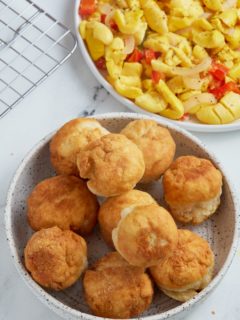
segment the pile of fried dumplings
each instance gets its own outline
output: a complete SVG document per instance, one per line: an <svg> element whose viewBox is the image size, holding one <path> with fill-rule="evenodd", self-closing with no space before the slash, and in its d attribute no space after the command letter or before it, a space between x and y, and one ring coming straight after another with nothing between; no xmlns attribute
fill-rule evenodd
<svg viewBox="0 0 240 320"><path fill-rule="evenodd" d="M208 285L214 275L214 254L208 242L196 233L183 228L178 228L177 223L182 226L199 225L215 213L220 203L222 190L222 174L211 161L191 155L176 156L176 144L169 130L153 120L132 120L118 133L111 133L93 118L76 118L63 125L55 134L50 143L50 161L57 175L39 182L30 193L27 200L27 218L30 226L34 231L24 250L24 264L32 278L43 287L53 290L63 290L73 285L79 281L83 282L85 300L94 315L107 318L129 318L138 316L150 307L154 294L154 290L159 290L172 299L183 302L192 298ZM95 232L98 223L102 240L109 246L109 252L89 266L87 244L85 237ZM155 181L163 188L164 201L161 205L148 193L137 189L140 183L146 185Z"/></svg>

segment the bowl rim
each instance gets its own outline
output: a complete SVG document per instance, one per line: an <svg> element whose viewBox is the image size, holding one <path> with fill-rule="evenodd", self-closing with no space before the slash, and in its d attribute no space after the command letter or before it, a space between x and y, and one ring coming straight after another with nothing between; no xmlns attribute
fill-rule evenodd
<svg viewBox="0 0 240 320"><path fill-rule="evenodd" d="M185 136L191 140L206 152L208 156L220 169L229 187L235 211L234 220L234 231L232 243L226 259L222 267L214 278L205 289L202 290L197 296L174 308L159 314L135 318L132 320L161 320L170 318L179 314L185 310L188 310L199 302L213 290L220 282L229 268L236 253L238 243L239 213L239 208L238 199L236 195L235 188L231 181L229 181L228 174L226 169L215 155L196 137L184 129L161 119L156 120L156 118L143 114L139 114L126 112L118 112L114 113L105 113L96 115L90 117L99 120L108 120L131 119L133 120L148 119L156 121L160 124ZM54 311L61 316L68 315L81 318L88 320L104 319L104 318L88 314L72 308L59 301L34 281L26 270L22 262L18 257L17 250L14 243L14 238L12 228L12 218L11 205L15 187L18 179L27 164L33 155L47 143L49 142L54 133L55 132L49 134L36 143L23 159L17 169L10 184L7 196L5 211L5 223L4 225L8 244L9 244L11 255L14 261L15 266L18 272L25 282L36 296L46 305L46 304Z"/></svg>
<svg viewBox="0 0 240 320"><path fill-rule="evenodd" d="M95 77L102 86L119 102L130 110L138 113L142 113L147 115L152 116L156 119L166 119L167 122L174 124L191 131L198 132L207 132L211 133L222 132L226 132L240 130L240 120L237 120L229 124L213 125L204 124L200 123L189 122L179 121L169 119L157 114L151 113L139 107L133 102L117 93L117 92L112 86L101 74L96 67L92 59L89 54L85 44L82 38L79 33L79 23L82 19L78 14L78 10L79 4L81 0L75 0L74 11L74 29L78 44L83 57L90 70Z"/></svg>

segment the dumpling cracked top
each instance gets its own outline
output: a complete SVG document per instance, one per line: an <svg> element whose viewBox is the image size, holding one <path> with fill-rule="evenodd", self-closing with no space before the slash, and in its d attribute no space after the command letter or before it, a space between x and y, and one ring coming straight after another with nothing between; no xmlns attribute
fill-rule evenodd
<svg viewBox="0 0 240 320"><path fill-rule="evenodd" d="M168 129L162 127L152 120L136 120L131 122L120 132L125 135L136 144L143 153L145 164L145 172L141 182L147 183L154 180L158 180L170 165L172 163L175 153L176 146L174 141Z"/></svg>
<svg viewBox="0 0 240 320"><path fill-rule="evenodd" d="M179 235L179 239L177 247L173 251L171 255L166 258L161 260L159 264L150 268L150 272L157 286L168 296L179 301L184 302L194 297L200 291L206 287L212 279L214 266L214 255L207 241L191 231L179 229L178 231Z"/></svg>
<svg viewBox="0 0 240 320"><path fill-rule="evenodd" d="M85 179L90 179L87 183L89 190L97 195L109 197L121 194L134 188L136 184L140 181L144 173L145 167L143 155L139 148L132 142L123 135L119 134L108 134L90 144L83 150L78 153L77 162L80 176Z"/></svg>
<svg viewBox="0 0 240 320"><path fill-rule="evenodd" d="M121 219L121 213L123 209L127 207L147 205L149 204L156 203L154 199L146 192L141 191L137 190L131 190L118 196L112 197L105 200L102 204L100 208L98 216L98 220L102 236L106 242L109 246L113 246L112 236L112 232L114 228L116 228L118 224Z"/></svg>
<svg viewBox="0 0 240 320"><path fill-rule="evenodd" d="M239 87L240 71L240 44L239 1L207 0L167 0L163 1L147 0L81 0L79 12L82 18L79 28L80 33L86 44L90 55L97 67L120 95L132 100L142 109L176 120L184 120L192 117L203 123L219 125L232 122L240 118L240 91Z"/></svg>
<svg viewBox="0 0 240 320"><path fill-rule="evenodd" d="M171 212L175 219L181 222L186 223L198 224L204 221L216 211L220 203L220 198L222 191L222 174L209 160L195 157L196 156L182 156L177 159L164 174L163 179L164 196L166 201L170 208Z"/></svg>
<svg viewBox="0 0 240 320"><path fill-rule="evenodd" d="M70 121L64 124L57 132L53 137L50 146L51 163L58 174L74 175L78 176L78 170L76 164L76 158L79 151L83 149L91 142L99 138L104 135L110 133L103 127L102 127L98 121L94 119L82 118L78 118Z"/></svg>
<svg viewBox="0 0 240 320"><path fill-rule="evenodd" d="M113 230L112 235L113 242L116 249L122 256L125 259L132 265L144 267L155 265L163 258L170 254L177 244L178 236L177 227L169 212L156 204L149 204L151 205L139 206L130 206L121 211L121 219L115 229Z"/></svg>

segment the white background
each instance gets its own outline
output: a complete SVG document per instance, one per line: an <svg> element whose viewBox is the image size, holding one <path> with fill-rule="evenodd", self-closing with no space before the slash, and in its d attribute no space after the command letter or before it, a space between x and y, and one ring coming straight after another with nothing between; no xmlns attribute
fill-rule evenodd
<svg viewBox="0 0 240 320"><path fill-rule="evenodd" d="M104 89L99 89L99 85L85 64L77 49L72 58L62 67L4 118L0 120L0 320L56 320L60 318L38 301L19 276L14 267L5 238L3 214L7 190L12 177L21 160L36 142L68 120L77 116L84 110L96 109L97 114L109 111L127 111L121 105L108 95ZM225 320L240 320L240 252L239 248L233 263L227 274L218 287L207 300L193 310L187 320L206 320L210 319ZM240 131L235 132L219 134L196 134L218 157L226 168L238 191L240 190ZM37 3L68 26L73 29L73 16L74 0L36 0ZM92 97L98 92L96 102Z"/></svg>

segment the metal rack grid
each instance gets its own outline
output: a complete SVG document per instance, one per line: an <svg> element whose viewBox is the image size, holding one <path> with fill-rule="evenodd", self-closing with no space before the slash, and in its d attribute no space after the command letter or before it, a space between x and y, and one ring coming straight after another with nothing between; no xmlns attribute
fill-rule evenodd
<svg viewBox="0 0 240 320"><path fill-rule="evenodd" d="M76 48L76 40L70 30L30 0L0 0L0 118L7 114L7 112L14 108L18 103L69 58Z"/></svg>

